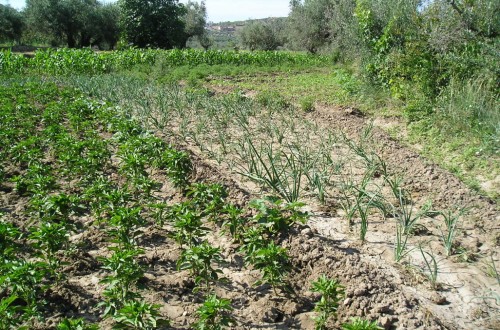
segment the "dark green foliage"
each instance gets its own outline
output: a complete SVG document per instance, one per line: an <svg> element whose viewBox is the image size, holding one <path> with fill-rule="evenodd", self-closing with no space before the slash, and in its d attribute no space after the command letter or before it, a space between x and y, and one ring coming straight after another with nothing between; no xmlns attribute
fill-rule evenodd
<svg viewBox="0 0 500 330"><path fill-rule="evenodd" d="M95 0L26 0L26 13L28 22L30 29L38 31L46 31L48 38L58 45L63 41L69 48L80 47L86 47L97 44L104 45L112 49L117 40L118 32L117 26L118 18L118 12L115 5L110 4L104 5Z"/></svg>
<svg viewBox="0 0 500 330"><path fill-rule="evenodd" d="M206 50L206 40L203 38L207 38L207 33L205 29L207 17L206 5L204 0L199 3L197 2L188 1L185 6L186 12L183 17L185 28L185 33L188 38L197 37L201 44Z"/></svg>
<svg viewBox="0 0 500 330"><path fill-rule="evenodd" d="M121 20L122 28L126 41L138 47L143 48L151 47L168 49L184 47L188 37L184 29L186 23L181 19L186 13L186 8L178 3L178 0L154 0L145 2L141 0L120 0L119 3L121 10Z"/></svg>
<svg viewBox="0 0 500 330"><path fill-rule="evenodd" d="M329 43L330 32L328 27L329 23L327 15L331 6L333 1L327 0L307 0L303 2L299 0L291 1L291 12L288 19L289 27L289 36L292 49L304 49L312 53L316 53L323 47Z"/></svg>
<svg viewBox="0 0 500 330"><path fill-rule="evenodd" d="M7 5L0 4L0 41L15 41L19 43L25 26L25 22L24 18L20 12L13 8Z"/></svg>

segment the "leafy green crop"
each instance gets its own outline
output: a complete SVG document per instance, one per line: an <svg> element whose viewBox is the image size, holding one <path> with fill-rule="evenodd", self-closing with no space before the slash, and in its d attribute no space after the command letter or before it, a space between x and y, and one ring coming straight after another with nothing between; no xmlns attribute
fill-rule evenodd
<svg viewBox="0 0 500 330"><path fill-rule="evenodd" d="M195 323L194 328L198 330L220 330L231 325L235 321L230 317L229 312L233 309L231 306L231 301L227 299L217 297L215 294L210 294L205 300L203 304L197 311L199 318L198 322Z"/></svg>
<svg viewBox="0 0 500 330"><path fill-rule="evenodd" d="M312 282L312 291L320 293L321 297L314 307L319 316L315 317L316 329L320 330L322 329L326 329L326 325L329 318L336 315L337 310L339 306L340 301L344 296L344 288L337 280L329 278L322 274L316 281Z"/></svg>
<svg viewBox="0 0 500 330"><path fill-rule="evenodd" d="M195 283L199 289L202 283L206 289L208 289L210 282L214 282L218 280L219 276L222 272L221 270L212 268L212 263L224 263L220 253L220 249L212 246L206 242L204 242L199 245L194 246L183 251L180 258L177 263L177 270L189 270L192 275L195 276Z"/></svg>

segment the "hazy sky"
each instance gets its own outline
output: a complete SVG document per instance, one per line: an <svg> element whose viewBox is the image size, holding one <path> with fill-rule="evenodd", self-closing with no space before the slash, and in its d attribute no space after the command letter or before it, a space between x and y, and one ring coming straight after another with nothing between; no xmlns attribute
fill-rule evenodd
<svg viewBox="0 0 500 330"><path fill-rule="evenodd" d="M216 22L225 21L230 21L262 18L271 17L283 17L288 15L289 11L289 0L206 0L208 16L208 21ZM0 3L5 4L9 3L13 7L19 9L23 8L25 4L25 0L0 0ZM104 2L115 2L112 0L108 0ZM187 2L187 0L181 0L181 2Z"/></svg>

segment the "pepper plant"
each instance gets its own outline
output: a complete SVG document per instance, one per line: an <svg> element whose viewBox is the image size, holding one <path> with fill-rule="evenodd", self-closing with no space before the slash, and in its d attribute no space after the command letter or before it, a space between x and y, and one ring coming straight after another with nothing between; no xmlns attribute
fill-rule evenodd
<svg viewBox="0 0 500 330"><path fill-rule="evenodd" d="M317 330L327 329L326 324L327 326L328 319L335 316L341 300L345 294L344 287L335 279L328 278L323 273L317 280L312 282L312 291L317 292L321 294L321 298L315 305L315 312L319 314L314 318Z"/></svg>

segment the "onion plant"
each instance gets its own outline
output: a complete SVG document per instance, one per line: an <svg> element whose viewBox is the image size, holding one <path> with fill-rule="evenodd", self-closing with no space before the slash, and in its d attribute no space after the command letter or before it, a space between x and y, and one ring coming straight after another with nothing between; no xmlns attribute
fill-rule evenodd
<svg viewBox="0 0 500 330"><path fill-rule="evenodd" d="M404 227L401 226L401 224L397 224L396 227L396 240L394 250L394 258L396 262L400 262L406 255L412 251L407 249L407 245L409 236L404 234Z"/></svg>
<svg viewBox="0 0 500 330"><path fill-rule="evenodd" d="M418 248L423 259L424 263L424 273L428 279L430 284L433 289L437 289L438 284L437 281L438 274L439 268L438 263L433 253L424 250L423 245L419 244Z"/></svg>
<svg viewBox="0 0 500 330"><path fill-rule="evenodd" d="M272 190L288 202L296 202L300 197L302 190L301 183L304 172L296 151L290 148L285 152L281 150L276 151L271 144L266 146L262 145L257 149L253 141L248 137L245 142L247 149L247 154L249 157L244 160L245 165L240 165L240 169L236 172L251 179Z"/></svg>
<svg viewBox="0 0 500 330"><path fill-rule="evenodd" d="M448 210L440 212L444 220L445 230L444 230L439 226L440 231L442 240L443 241L446 254L448 256L452 255L455 251L456 246L455 245L455 241L457 233L459 229L459 221L460 217L466 213L468 209L462 208L455 213L451 210Z"/></svg>

